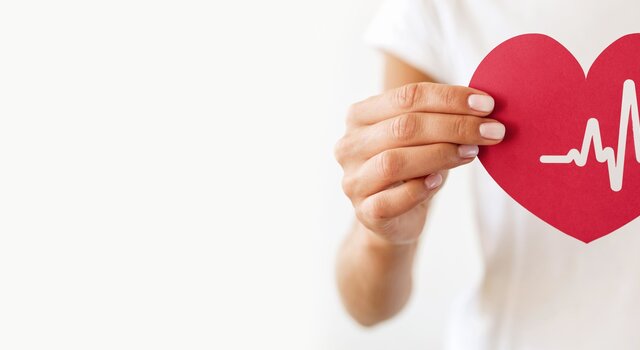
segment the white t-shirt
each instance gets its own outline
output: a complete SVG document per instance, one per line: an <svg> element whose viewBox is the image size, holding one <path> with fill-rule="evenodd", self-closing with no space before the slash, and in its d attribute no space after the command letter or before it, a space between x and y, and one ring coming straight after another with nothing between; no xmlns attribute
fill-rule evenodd
<svg viewBox="0 0 640 350"><path fill-rule="evenodd" d="M447 349L463 350L488 349L557 349L562 350L575 349L640 349L640 220L635 220L613 233L587 245L558 231L523 208L501 190L478 163L474 162L475 205L477 209L483 265L483 277L455 311L447 338ZM640 1L550 0L392 0L384 3L366 34L366 41L373 46L390 53L445 83L467 85L477 65L496 46L508 38L525 33L543 33L555 38L571 51L586 71L603 49L622 35L640 31Z"/></svg>

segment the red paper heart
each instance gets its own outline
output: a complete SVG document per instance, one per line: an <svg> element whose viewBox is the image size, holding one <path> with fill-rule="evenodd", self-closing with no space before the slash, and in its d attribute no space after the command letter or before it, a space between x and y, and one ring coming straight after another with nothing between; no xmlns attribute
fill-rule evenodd
<svg viewBox="0 0 640 350"><path fill-rule="evenodd" d="M479 159L492 177L509 195L536 216L565 233L587 243L606 235L621 227L640 215L640 164L636 157L634 138L640 143L640 123L635 137L631 121L638 118L637 113L628 113L637 103L636 84L640 84L640 34L631 34L618 39L603 51L591 66L586 77L582 68L572 54L562 45L550 37L539 34L526 34L509 39L492 50L479 65L471 80L470 86L487 92L495 98L497 106L491 116L505 124L507 132L504 141L500 145L481 147ZM589 136L601 136L603 152ZM582 161L586 160L583 166L578 166L574 160L586 156ZM582 152L585 140L589 141L589 152ZM623 109L623 89L628 95ZM541 158L548 155L560 157ZM563 160L570 163L556 163Z"/></svg>

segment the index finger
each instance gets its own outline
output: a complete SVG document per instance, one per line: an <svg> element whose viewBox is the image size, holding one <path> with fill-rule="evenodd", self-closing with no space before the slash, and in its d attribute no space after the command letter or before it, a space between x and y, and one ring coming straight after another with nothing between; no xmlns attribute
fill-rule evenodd
<svg viewBox="0 0 640 350"><path fill-rule="evenodd" d="M348 117L349 122L356 124L367 125L373 124L404 113L419 112L428 112L452 114L462 114L478 116L486 116L493 110L495 102L491 96L479 90L467 87L424 82L405 85L385 92L356 103L351 106Z"/></svg>

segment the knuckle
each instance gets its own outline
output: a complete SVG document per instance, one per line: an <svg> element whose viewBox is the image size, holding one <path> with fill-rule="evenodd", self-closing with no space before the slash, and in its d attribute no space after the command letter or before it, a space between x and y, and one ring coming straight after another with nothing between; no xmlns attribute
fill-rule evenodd
<svg viewBox="0 0 640 350"><path fill-rule="evenodd" d="M453 136L459 139L463 140L468 138L470 134L469 130L470 126L470 125L469 121L465 118L460 117L462 118L455 118L452 123L452 129Z"/></svg>
<svg viewBox="0 0 640 350"><path fill-rule="evenodd" d="M403 109L409 109L415 105L421 95L420 90L420 83L413 83L402 86L396 89L393 97L396 107Z"/></svg>
<svg viewBox="0 0 640 350"><path fill-rule="evenodd" d="M368 98L356 102L349 105L346 110L346 123L347 127L355 127L364 123L362 116L363 111L366 111L368 107L367 106L371 103L370 100L374 97L368 97Z"/></svg>
<svg viewBox="0 0 640 350"><path fill-rule="evenodd" d="M418 132L419 124L418 116L410 113L394 118L391 124L391 134L394 140L401 141L406 141L410 140L415 137Z"/></svg>
<svg viewBox="0 0 640 350"><path fill-rule="evenodd" d="M353 198L355 194L356 190L356 178L352 176L347 176L345 175L342 180L342 187L343 191L349 198Z"/></svg>
<svg viewBox="0 0 640 350"><path fill-rule="evenodd" d="M357 131L348 130L336 143L334 146L334 156L338 163L344 167L344 166L355 158L360 150L359 146L361 137L359 136Z"/></svg>
<svg viewBox="0 0 640 350"><path fill-rule="evenodd" d="M348 124L354 124L357 118L357 103L353 103L355 104L351 104L347 109L346 114L346 123Z"/></svg>
<svg viewBox="0 0 640 350"><path fill-rule="evenodd" d="M366 207L365 200L357 205L354 206L355 213L357 218L361 221L365 223L369 223L368 216L368 211Z"/></svg>
<svg viewBox="0 0 640 350"><path fill-rule="evenodd" d="M440 96L443 104L448 107L454 107L456 103L457 99L457 90L448 86L442 86L440 90Z"/></svg>
<svg viewBox="0 0 640 350"><path fill-rule="evenodd" d="M346 159L347 157L347 151L348 149L346 137L341 137L336 143L334 147L334 156L338 163L342 165Z"/></svg>
<svg viewBox="0 0 640 350"><path fill-rule="evenodd" d="M379 154L376 159L376 167L378 174L382 179L384 181L390 181L396 179L400 172L403 166L403 160L399 153L392 150L387 150Z"/></svg>

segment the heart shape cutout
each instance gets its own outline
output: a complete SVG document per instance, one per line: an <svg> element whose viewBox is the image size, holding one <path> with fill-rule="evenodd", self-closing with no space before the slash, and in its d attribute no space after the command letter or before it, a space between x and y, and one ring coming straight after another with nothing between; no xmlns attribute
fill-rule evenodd
<svg viewBox="0 0 640 350"><path fill-rule="evenodd" d="M640 84L640 33L625 35L609 45L596 59L586 75L575 57L562 45L550 37L542 34L525 34L507 40L491 51L478 66L469 85L493 95L497 105L491 116L505 124L507 133L503 142L497 145L481 147L479 157L480 161L499 186L515 200L536 216L568 235L587 243L604 236L623 226L640 215L640 122L636 84Z"/></svg>

